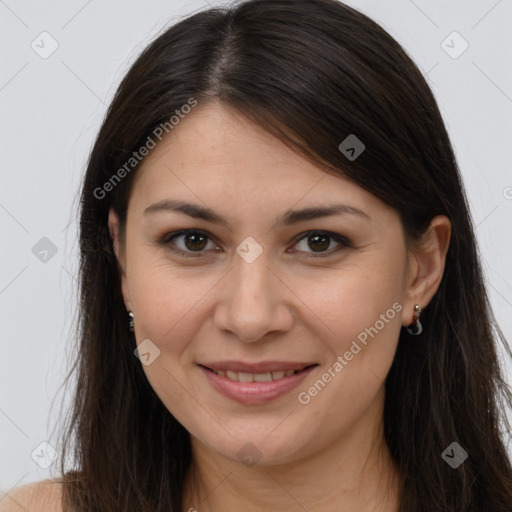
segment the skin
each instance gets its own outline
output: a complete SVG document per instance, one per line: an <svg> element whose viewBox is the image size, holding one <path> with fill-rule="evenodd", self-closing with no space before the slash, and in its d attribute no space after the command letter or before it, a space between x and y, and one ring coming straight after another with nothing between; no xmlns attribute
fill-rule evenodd
<svg viewBox="0 0 512 512"><path fill-rule="evenodd" d="M408 250L398 213L367 191L349 181L324 172L235 111L218 103L197 106L145 159L135 178L129 203L125 236L120 238L118 216L110 210L109 226L122 277L122 292L127 310L134 311L136 343L149 339L161 352L151 365L142 365L148 380L166 407L190 431L194 461L185 486L183 511L262 510L325 512L397 511L398 478L383 439L384 380L393 361L401 326L411 325L415 303L425 309L441 283L450 236L450 221L444 216L435 217L421 244ZM222 359L305 361L319 364L299 387L264 405L242 405L217 393L195 363ZM374 325L396 303L403 306L308 404L299 403L298 393L311 387L351 345L364 329ZM275 222L288 209L343 203L362 209L370 219L348 214L330 216L283 227ZM145 208L166 198L203 205L226 218L228 227L168 210L146 215ZM238 255L235 248L250 235L264 251L250 264ZM309 230L335 233L348 238L354 247L346 247L331 236L319 249L307 239ZM181 229L200 229L210 237L195 243L183 236L160 246L157 241ZM249 442L257 464L245 464L236 453ZM192 257L176 255L169 247L186 250Z"/></svg>

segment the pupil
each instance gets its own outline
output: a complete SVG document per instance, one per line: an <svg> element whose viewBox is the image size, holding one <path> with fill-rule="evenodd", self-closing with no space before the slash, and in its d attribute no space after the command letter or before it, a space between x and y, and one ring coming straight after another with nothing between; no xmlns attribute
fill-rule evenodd
<svg viewBox="0 0 512 512"><path fill-rule="evenodd" d="M325 235L311 235L309 238L310 241L314 241L314 247L321 249L325 249L329 247L328 237ZM328 242L326 244L324 243L319 243L317 242L321 239Z"/></svg>
<svg viewBox="0 0 512 512"><path fill-rule="evenodd" d="M187 248L192 249L200 249L204 248L205 244L204 245L205 236L201 234L194 233L192 234L188 234L185 239ZM199 242L199 246L197 245L194 246L201 237L203 239L203 243ZM188 243L192 240L192 246Z"/></svg>

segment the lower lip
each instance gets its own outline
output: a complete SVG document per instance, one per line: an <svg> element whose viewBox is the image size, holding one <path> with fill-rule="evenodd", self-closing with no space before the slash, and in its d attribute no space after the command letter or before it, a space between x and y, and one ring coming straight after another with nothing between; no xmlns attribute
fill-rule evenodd
<svg viewBox="0 0 512 512"><path fill-rule="evenodd" d="M286 376L280 379L269 382L244 382L234 381L225 377L220 376L202 366L198 366L215 389L224 396L240 403L249 405L266 403L283 395L299 385L305 378L315 367L313 366L307 368L290 376Z"/></svg>

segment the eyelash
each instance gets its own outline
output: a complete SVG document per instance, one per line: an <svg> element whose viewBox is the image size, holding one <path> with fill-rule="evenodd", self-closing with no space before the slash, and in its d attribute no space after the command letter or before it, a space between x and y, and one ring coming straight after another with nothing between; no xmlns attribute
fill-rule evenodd
<svg viewBox="0 0 512 512"><path fill-rule="evenodd" d="M345 248L354 248L353 244L346 238L340 235L327 231L315 230L311 230L301 234L294 242L295 245L309 236L314 234L327 236L342 245L336 249L325 252L311 253L308 254L315 254L312 256L304 256L307 258L311 258L315 259L328 257L336 253ZM207 232L197 229L188 229L168 234L158 242L159 245L166 246L173 252L181 256L186 257L197 258L203 256L205 251L185 251L171 247L170 244L175 238L189 234L199 234L204 236L213 242L213 241Z"/></svg>

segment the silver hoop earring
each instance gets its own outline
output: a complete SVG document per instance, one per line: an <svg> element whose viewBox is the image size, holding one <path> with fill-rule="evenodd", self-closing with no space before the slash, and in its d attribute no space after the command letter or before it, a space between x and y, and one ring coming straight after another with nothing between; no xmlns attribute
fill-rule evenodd
<svg viewBox="0 0 512 512"><path fill-rule="evenodd" d="M134 332L134 316L132 311L128 311L129 323L129 328L130 332Z"/></svg>
<svg viewBox="0 0 512 512"><path fill-rule="evenodd" d="M412 325L407 327L407 330L409 334L414 335L418 335L422 333L423 329L422 325L419 318L422 310L421 309L420 305L416 304L414 308L414 320Z"/></svg>

